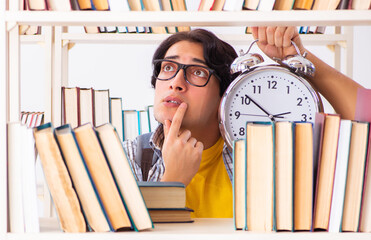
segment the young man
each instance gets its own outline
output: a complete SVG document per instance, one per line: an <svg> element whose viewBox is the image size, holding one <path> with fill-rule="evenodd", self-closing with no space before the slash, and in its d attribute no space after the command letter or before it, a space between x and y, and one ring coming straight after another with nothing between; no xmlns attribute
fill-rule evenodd
<svg viewBox="0 0 371 240"><path fill-rule="evenodd" d="M135 174L139 181L174 181L183 182L186 186L187 206L195 211L192 217L233 217L232 177L233 167L231 153L225 145L220 133L218 123L218 109L222 94L234 78L230 73L229 67L237 55L234 49L228 44L220 40L213 34L205 30L199 29L188 32L182 32L172 35L161 43L153 57L154 70L152 80L152 84L155 90L154 109L155 118L162 124L152 134L148 134L146 138L140 137L132 141L127 141L124 145L128 154ZM307 57L316 67L316 76L311 81L314 87L321 92L343 118L353 118L357 89L359 85L323 62L309 52ZM302 54L306 51L302 44L296 27L253 27L253 37L259 39L258 46L268 56L282 59L286 56L297 53L290 40L295 42ZM153 157L146 158L143 150L143 146L153 149Z"/></svg>

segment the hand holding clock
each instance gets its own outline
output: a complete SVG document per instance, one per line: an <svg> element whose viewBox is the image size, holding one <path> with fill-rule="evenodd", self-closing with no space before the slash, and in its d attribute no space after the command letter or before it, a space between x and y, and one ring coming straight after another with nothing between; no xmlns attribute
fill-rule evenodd
<svg viewBox="0 0 371 240"><path fill-rule="evenodd" d="M164 125L164 134L165 138L162 150L162 155L165 166L165 171L161 181L176 181L184 183L187 186L197 172L199 168L201 160L203 148L203 144L193 137L191 135L190 131L186 129L182 130L181 126L187 107L187 103L181 103L173 117L172 121L168 120L165 120Z"/></svg>

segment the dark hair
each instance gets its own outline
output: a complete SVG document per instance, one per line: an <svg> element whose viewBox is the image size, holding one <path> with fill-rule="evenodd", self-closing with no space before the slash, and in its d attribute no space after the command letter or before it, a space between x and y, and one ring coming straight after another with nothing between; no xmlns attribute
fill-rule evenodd
<svg viewBox="0 0 371 240"><path fill-rule="evenodd" d="M154 60L159 59L163 59L166 53L171 46L178 42L182 41L186 41L198 43L202 43L204 58L206 62L207 66L215 70L217 75L220 80L220 97L222 95L229 85L234 78L230 72L230 66L233 61L237 56L237 54L232 46L218 38L216 35L211 32L204 29L196 29L188 32L179 32L170 36L161 43L154 54L152 61L152 66ZM159 69L155 70L155 68L151 80L151 84L155 88L156 80L155 72L159 72Z"/></svg>

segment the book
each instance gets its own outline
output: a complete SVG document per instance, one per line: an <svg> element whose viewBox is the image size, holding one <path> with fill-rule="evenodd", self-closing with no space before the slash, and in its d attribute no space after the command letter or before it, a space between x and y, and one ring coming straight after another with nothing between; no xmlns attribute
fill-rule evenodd
<svg viewBox="0 0 371 240"><path fill-rule="evenodd" d="M140 123L139 128L139 132L140 136L142 134L148 133L150 132L149 119L148 114L146 110L141 110L137 111L139 112Z"/></svg>
<svg viewBox="0 0 371 240"><path fill-rule="evenodd" d="M258 7L260 0L245 0L243 5L243 9L246 10L256 10Z"/></svg>
<svg viewBox="0 0 371 240"><path fill-rule="evenodd" d="M247 170L246 175L246 213L247 211L246 223L248 231L256 231L269 232L275 230L275 211L274 206L275 202L274 189L274 168L274 129L272 123L246 123L246 166Z"/></svg>
<svg viewBox="0 0 371 240"><path fill-rule="evenodd" d="M258 7L257 8L258 11L272 11L272 10L274 6L275 0L261 0L259 3Z"/></svg>
<svg viewBox="0 0 371 240"><path fill-rule="evenodd" d="M79 100L80 102L79 93L79 88L77 87L62 87L62 124L71 124L72 128L74 128L80 125L80 114L79 110L80 106Z"/></svg>
<svg viewBox="0 0 371 240"><path fill-rule="evenodd" d="M78 196L85 217L90 229L96 232L107 232L112 230L103 208L101 200L96 191L96 187L87 168L86 164L76 140L75 135L70 124L68 124L55 128L55 137L60 148L65 163L69 172L75 190Z"/></svg>
<svg viewBox="0 0 371 240"><path fill-rule="evenodd" d="M78 5L81 11L82 10L95 10L95 6L94 5L93 0L76 0L78 1Z"/></svg>
<svg viewBox="0 0 371 240"><path fill-rule="evenodd" d="M22 188L22 200L24 220L24 233L37 233L40 231L37 199L36 180L36 168L35 164L36 162L35 143L32 128L28 128L22 124L21 127L21 158Z"/></svg>
<svg viewBox="0 0 371 240"><path fill-rule="evenodd" d="M93 88L78 88L79 94L78 93L79 99L78 103L79 105L79 118L80 120L79 125L85 124L86 123L90 123L94 124L94 92Z"/></svg>
<svg viewBox="0 0 371 240"><path fill-rule="evenodd" d="M234 141L233 154L233 161L234 165L233 172L233 195L234 203L233 201L234 221L235 230L236 229L246 230L246 187L245 189L246 183L246 139L242 139Z"/></svg>
<svg viewBox="0 0 371 240"><path fill-rule="evenodd" d="M294 177L294 231L310 231L312 226L313 193L313 154L313 128L311 123L304 122L302 123L296 123L294 129L295 131L294 136L295 140L294 169L295 174Z"/></svg>
<svg viewBox="0 0 371 240"><path fill-rule="evenodd" d="M144 9L147 11L162 11L161 3L160 1L162 0L141 0L143 1ZM152 26L151 28L150 26L152 33L160 34L164 34L168 32L164 26Z"/></svg>
<svg viewBox="0 0 371 240"><path fill-rule="evenodd" d="M340 125L337 154L335 170L334 181L330 211L329 223L328 230L330 232L341 232L341 223L345 193L346 179L347 177L348 161L350 144L352 120L341 119Z"/></svg>
<svg viewBox="0 0 371 240"><path fill-rule="evenodd" d="M214 11L221 11L225 9L223 9L224 7L226 2L228 2L228 0L215 0L214 3L214 4L211 10ZM240 1L241 4L240 5L238 10L241 10L242 8L242 1L240 0L237 0L237 2ZM234 7L233 5L232 3L232 7Z"/></svg>
<svg viewBox="0 0 371 240"><path fill-rule="evenodd" d="M98 126L110 122L110 108L109 106L110 102L110 98L109 89L105 89L101 90L94 89L94 126Z"/></svg>
<svg viewBox="0 0 371 240"><path fill-rule="evenodd" d="M156 223L188 223L193 222L192 218L191 217L191 212L193 212L193 210L189 208L178 208L172 209L168 208L164 209L158 208L156 209L148 209L150 215L153 222Z"/></svg>
<svg viewBox="0 0 371 240"><path fill-rule="evenodd" d="M213 7L215 0L201 0L198 10L199 11L211 11Z"/></svg>
<svg viewBox="0 0 371 240"><path fill-rule="evenodd" d="M153 105L149 105L146 107L147 115L148 113L149 125L149 132L152 132L153 131L158 127L159 123L155 118L154 113L154 107Z"/></svg>
<svg viewBox="0 0 371 240"><path fill-rule="evenodd" d="M70 0L71 8L71 10L79 10L80 9L79 5L78 0Z"/></svg>
<svg viewBox="0 0 371 240"><path fill-rule="evenodd" d="M21 147L22 147L20 143L22 138L21 127L20 122L12 122L7 124L8 138L8 143L7 147L8 155L8 185L9 223L9 228L10 232L15 233L24 233L24 215L22 197L23 199L22 178L22 160Z"/></svg>
<svg viewBox="0 0 371 240"><path fill-rule="evenodd" d="M291 122L283 121L281 122L276 122L275 125L275 159L276 173L275 177L276 195L276 222L277 230L293 231L293 210L294 201L293 203L294 195L294 160L293 123Z"/></svg>
<svg viewBox="0 0 371 240"><path fill-rule="evenodd" d="M291 10L293 8L295 0L275 0L274 8L272 9L277 10Z"/></svg>
<svg viewBox="0 0 371 240"><path fill-rule="evenodd" d="M77 195L73 188L71 180L57 143L54 137L54 129L51 123L47 123L34 129L34 136L37 148L43 168L44 175L50 191L60 222L62 230L66 232L86 232L86 225L84 217L82 213Z"/></svg>
<svg viewBox="0 0 371 240"><path fill-rule="evenodd" d="M70 0L46 0L49 12L50 11L70 11L72 10Z"/></svg>
<svg viewBox="0 0 371 240"><path fill-rule="evenodd" d="M353 121L352 126L351 143L349 152L348 169L344 203L343 212L342 223L341 228L343 232L348 231L353 232L357 232L359 228L360 213L363 189L365 168L366 162L367 148L369 136L369 122L361 122Z"/></svg>
<svg viewBox="0 0 371 240"><path fill-rule="evenodd" d="M110 98L110 115L111 117L110 122L117 132L121 141L123 141L123 125L122 106L122 98L116 97L118 98Z"/></svg>
<svg viewBox="0 0 371 240"><path fill-rule="evenodd" d="M371 167L370 163L371 153L371 133L369 139L367 159L366 167L365 172L365 180L362 200L360 225L359 230L362 232L371 232ZM369 106L370 101L371 103L371 90L369 89L359 88L357 94L356 107L355 116L354 120L371 122L371 112Z"/></svg>
<svg viewBox="0 0 371 240"><path fill-rule="evenodd" d="M293 9L298 10L308 10L312 9L312 6L314 2L314 0L295 0L295 2L293 8Z"/></svg>
<svg viewBox="0 0 371 240"><path fill-rule="evenodd" d="M125 204L128 214L132 220L133 226L135 230L141 230L153 228L152 222L141 193L138 186L135 178L131 169L127 155L123 148L119 135L111 124L104 124L95 129L107 159L108 163L122 199Z"/></svg>
<svg viewBox="0 0 371 240"><path fill-rule="evenodd" d="M92 0L93 3L96 10L101 11L105 11L109 10L109 4L108 0Z"/></svg>
<svg viewBox="0 0 371 240"><path fill-rule="evenodd" d="M139 118L139 114L137 110L131 110L125 109L127 110L122 110L123 122L124 127L123 130L124 135L123 133L124 140L133 140L140 134L139 129L140 120Z"/></svg>
<svg viewBox="0 0 371 240"><path fill-rule="evenodd" d="M199 5L200 7L201 0L184 0L185 5L185 9L188 11L194 12L192 11L198 11ZM171 0L172 2L177 4L177 2L175 1L181 1L183 0Z"/></svg>
<svg viewBox="0 0 371 240"><path fill-rule="evenodd" d="M370 9L371 5L371 0L352 0L351 3L351 9L356 10L366 10Z"/></svg>
<svg viewBox="0 0 371 240"><path fill-rule="evenodd" d="M186 198L185 187L183 183L177 182L151 182L139 181L138 184L144 200L146 204L147 208L185 208L186 204Z"/></svg>
<svg viewBox="0 0 371 240"><path fill-rule="evenodd" d="M47 5L45 0L26 0L26 4L28 5L28 9L34 11L39 11L48 10Z"/></svg>
<svg viewBox="0 0 371 240"><path fill-rule="evenodd" d="M316 229L328 230L331 203L332 199L333 185L335 170L338 145L338 141L340 124L340 115L321 113L317 114L324 114L325 122L324 120L322 139L321 139L318 153L319 153L317 162L318 164L314 205L313 221L313 228Z"/></svg>
<svg viewBox="0 0 371 240"><path fill-rule="evenodd" d="M89 172L96 187L105 211L112 226L115 231L130 229L132 226L128 215L117 188L103 151L95 131L92 125L88 123L80 126L74 129L76 139L86 163Z"/></svg>

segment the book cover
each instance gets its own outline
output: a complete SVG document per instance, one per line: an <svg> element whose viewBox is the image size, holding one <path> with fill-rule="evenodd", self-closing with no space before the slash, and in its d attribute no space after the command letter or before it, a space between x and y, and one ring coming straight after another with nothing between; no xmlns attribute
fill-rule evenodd
<svg viewBox="0 0 371 240"><path fill-rule="evenodd" d="M97 189L93 181L79 147L77 143L75 135L70 124L68 124L55 128L55 136L58 144L61 150L62 156L66 165L72 180L73 186L79 198L84 215L89 226L94 232L107 232L113 230L108 219L103 207L102 202L97 192Z"/></svg>
<svg viewBox="0 0 371 240"><path fill-rule="evenodd" d="M127 212L132 221L133 228L138 231L141 230L153 228L153 225L142 195L132 171L127 156L117 132L111 124L105 124L95 129L105 155L122 200L126 207Z"/></svg>
<svg viewBox="0 0 371 240"><path fill-rule="evenodd" d="M98 126L110 122L110 94L109 89L104 89L100 90L94 89L94 126Z"/></svg>
<svg viewBox="0 0 371 240"><path fill-rule="evenodd" d="M60 222L62 230L66 232L86 232L86 225L84 217L81 210L79 201L76 193L72 186L72 183L68 171L64 162L58 145L54 137L54 129L51 123L47 123L34 129L34 136L37 148L41 161L45 178L49 188Z"/></svg>
<svg viewBox="0 0 371 240"><path fill-rule="evenodd" d="M79 88L79 102L78 100L80 112L79 110L80 125L87 123L94 123L94 92L93 88Z"/></svg>
<svg viewBox="0 0 371 240"><path fill-rule="evenodd" d="M193 212L193 210L189 208L150 208L152 209L148 209L150 215L154 223L189 223L194 222L191 217L191 212Z"/></svg>
<svg viewBox="0 0 371 240"><path fill-rule="evenodd" d="M295 1L296 0L276 0L274 6L273 10L291 10L293 8Z"/></svg>
<svg viewBox="0 0 371 240"><path fill-rule="evenodd" d="M127 139L134 140L139 134L139 124L140 126L139 112L136 110L132 110L124 109L126 110L122 110L123 122L124 126L123 131L124 140L129 140Z"/></svg>
<svg viewBox="0 0 371 240"><path fill-rule="evenodd" d="M123 127L124 125L122 113L122 98L110 98L110 115L111 117L110 122L117 132L121 141L123 141Z"/></svg>

